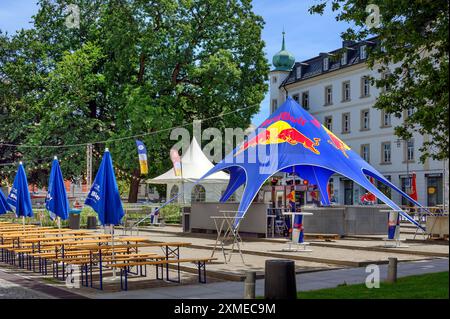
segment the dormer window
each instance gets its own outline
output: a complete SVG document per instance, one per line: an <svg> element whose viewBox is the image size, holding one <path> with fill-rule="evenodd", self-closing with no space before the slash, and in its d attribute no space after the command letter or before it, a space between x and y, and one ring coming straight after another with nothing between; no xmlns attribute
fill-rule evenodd
<svg viewBox="0 0 450 319"><path fill-rule="evenodd" d="M299 79L303 76L302 75L301 65L299 65L298 67L297 65L296 72L296 78Z"/></svg>
<svg viewBox="0 0 450 319"><path fill-rule="evenodd" d="M367 58L367 49L366 45L362 45L360 48L360 59L363 60Z"/></svg>
<svg viewBox="0 0 450 319"><path fill-rule="evenodd" d="M326 71L329 69L329 58L327 57L326 56L323 60L323 70Z"/></svg>
<svg viewBox="0 0 450 319"><path fill-rule="evenodd" d="M341 60L341 65L346 65L347 63L347 51L345 51L342 53Z"/></svg>

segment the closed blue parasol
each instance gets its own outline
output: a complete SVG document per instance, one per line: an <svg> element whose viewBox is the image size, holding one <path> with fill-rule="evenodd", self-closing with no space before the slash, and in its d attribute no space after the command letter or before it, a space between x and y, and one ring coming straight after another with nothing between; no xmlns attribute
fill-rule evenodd
<svg viewBox="0 0 450 319"><path fill-rule="evenodd" d="M25 170L22 163L20 163L11 191L6 201L15 209L15 213L17 217L33 217L32 205Z"/></svg>
<svg viewBox="0 0 450 319"><path fill-rule="evenodd" d="M46 208L50 213L50 217L54 220L57 216L62 220L66 220L68 217L69 208L69 204L61 170L60 168L58 159L55 157L53 161L49 179L48 190L46 200Z"/></svg>
<svg viewBox="0 0 450 319"><path fill-rule="evenodd" d="M102 225L110 225L110 232L112 236L112 263L114 263L114 225L120 224L121 220L124 215L124 213L118 188L113 167L112 159L109 150L105 149L104 155L95 179L90 191L86 199L85 204L90 206L97 212L100 221ZM109 280L115 280L117 279L115 267L113 269L113 275Z"/></svg>
<svg viewBox="0 0 450 319"><path fill-rule="evenodd" d="M8 203L6 198L0 188L0 214L4 214L8 212L8 211L12 212L12 209Z"/></svg>
<svg viewBox="0 0 450 319"><path fill-rule="evenodd" d="M116 225L120 224L121 220L124 215L124 213L118 188L114 172L112 160L110 153L106 148L102 161L91 189L86 199L85 204L91 206L97 213L100 221L102 225Z"/></svg>

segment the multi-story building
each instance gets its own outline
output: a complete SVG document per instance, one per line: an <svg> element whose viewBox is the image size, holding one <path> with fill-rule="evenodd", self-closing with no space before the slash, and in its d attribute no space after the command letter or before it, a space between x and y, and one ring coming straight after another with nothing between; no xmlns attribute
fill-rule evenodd
<svg viewBox="0 0 450 319"><path fill-rule="evenodd" d="M408 192L409 188L409 177L414 172L416 176L418 196L419 201L425 206L432 206L443 203L444 192L443 188L444 162L428 159L423 163L419 162L421 146L428 137L415 133L409 141L400 140L394 133L394 127L399 125L410 112L405 112L401 118L397 118L373 107L380 93L380 89L371 84L370 77L378 78L382 75L375 69L370 69L366 62L369 46L377 45L376 38L360 42L344 41L342 47L331 52L321 53L317 56L301 62L295 62L293 55L286 51L283 32L282 50L273 57L274 68L270 74L270 108L271 114L289 95L350 146L356 152L395 184ZM336 202L349 205L357 204L365 190L342 176L334 175L330 181L333 196ZM378 187L389 194L393 200L400 204L406 204L399 194L386 188L380 183Z"/></svg>

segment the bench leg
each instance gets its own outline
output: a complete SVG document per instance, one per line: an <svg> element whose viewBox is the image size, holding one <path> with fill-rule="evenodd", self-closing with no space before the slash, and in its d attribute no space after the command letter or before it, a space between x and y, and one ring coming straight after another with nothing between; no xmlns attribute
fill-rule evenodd
<svg viewBox="0 0 450 319"><path fill-rule="evenodd" d="M164 273L163 264L159 265L157 263L156 268L156 279L161 280L163 280L164 276L163 278ZM161 265L161 276L159 276L159 269Z"/></svg>
<svg viewBox="0 0 450 319"><path fill-rule="evenodd" d="M93 266L92 259L91 257L90 264L90 268L89 266L90 272L90 286L92 289L93 285L92 287L93 283L93 275L92 270Z"/></svg>

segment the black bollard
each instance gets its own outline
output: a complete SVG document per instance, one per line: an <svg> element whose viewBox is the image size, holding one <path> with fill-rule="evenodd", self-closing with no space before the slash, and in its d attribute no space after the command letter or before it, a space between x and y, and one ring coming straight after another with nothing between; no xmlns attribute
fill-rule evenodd
<svg viewBox="0 0 450 319"><path fill-rule="evenodd" d="M266 260L265 267L265 299L296 299L297 297L296 281L295 272L295 265L294 261L290 260Z"/></svg>

